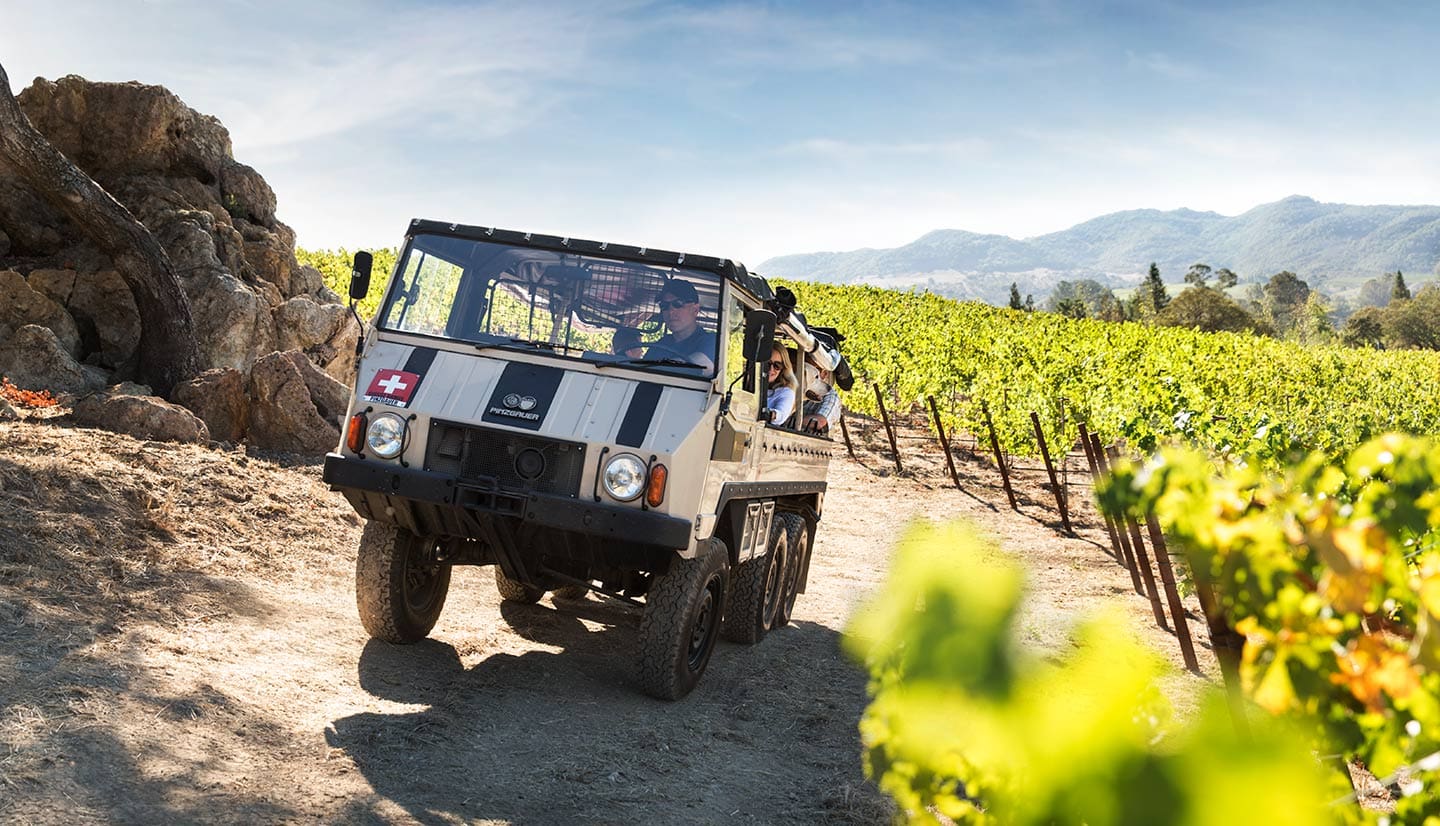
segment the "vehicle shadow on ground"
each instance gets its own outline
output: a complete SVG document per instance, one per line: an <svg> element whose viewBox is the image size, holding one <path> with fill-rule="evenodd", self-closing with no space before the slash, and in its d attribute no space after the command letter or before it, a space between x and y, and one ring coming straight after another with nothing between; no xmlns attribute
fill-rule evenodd
<svg viewBox="0 0 1440 826"><path fill-rule="evenodd" d="M721 643L700 686L687 698L670 704L641 695L631 669L638 613L632 606L592 599L578 605L562 603L562 609L506 604L501 613L514 631L547 650L494 654L467 666L456 647L436 639L401 647L371 640L358 658L359 681L367 693L392 702L426 706L424 710L357 714L334 721L325 739L350 757L374 790L374 797L353 801L346 820L391 819L394 805L422 824L497 819L520 823L625 822L880 822L887 818L886 803L861 775L856 723L866 701L864 672L840 654L838 633L822 625L803 622L773 633L757 647Z"/></svg>

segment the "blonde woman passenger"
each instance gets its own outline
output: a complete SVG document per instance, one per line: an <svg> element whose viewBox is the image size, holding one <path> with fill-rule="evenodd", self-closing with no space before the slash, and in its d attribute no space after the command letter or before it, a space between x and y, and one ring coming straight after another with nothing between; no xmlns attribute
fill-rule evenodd
<svg viewBox="0 0 1440 826"><path fill-rule="evenodd" d="M770 359L766 365L769 390L767 397L766 406L771 412L770 422L780 427L786 425L796 409L798 394L798 381L793 371L786 350L777 342L772 348Z"/></svg>

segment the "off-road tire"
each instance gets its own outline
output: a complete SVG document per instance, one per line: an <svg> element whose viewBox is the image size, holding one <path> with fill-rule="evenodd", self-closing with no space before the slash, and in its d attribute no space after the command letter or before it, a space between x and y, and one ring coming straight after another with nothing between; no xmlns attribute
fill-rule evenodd
<svg viewBox="0 0 1440 826"><path fill-rule="evenodd" d="M519 582L506 576L497 564L494 569L496 586L502 600L525 604L532 604L538 602L544 594L545 590Z"/></svg>
<svg viewBox="0 0 1440 826"><path fill-rule="evenodd" d="M584 586L576 585L569 585L555 589L552 593L554 599L573 601L584 599L590 590Z"/></svg>
<svg viewBox="0 0 1440 826"><path fill-rule="evenodd" d="M743 644L756 644L776 625L778 610L783 599L785 579L792 566L790 560L792 553L786 530L777 514L773 523L766 551L737 566L731 578L731 593L726 612L722 633L726 640Z"/></svg>
<svg viewBox="0 0 1440 826"><path fill-rule="evenodd" d="M801 515L793 513L776 514L776 523L784 526L789 557L785 574L783 593L779 600L772 630L785 627L790 623L794 607L798 597L800 574L807 553L810 540L808 524Z"/></svg>
<svg viewBox="0 0 1440 826"><path fill-rule="evenodd" d="M424 564L423 560L434 540L417 536L391 523L368 521L363 529L357 555L356 576L356 593L358 613L365 630L374 638L398 644L413 643L426 637L433 628L444 606L451 578L451 566L444 564Z"/></svg>
<svg viewBox="0 0 1440 826"><path fill-rule="evenodd" d="M654 578L647 594L638 637L639 658L638 668L640 685L644 692L659 699L676 700L688 695L700 679L718 641L727 590L727 550L720 540L713 538L702 543L694 559L673 559L667 572Z"/></svg>

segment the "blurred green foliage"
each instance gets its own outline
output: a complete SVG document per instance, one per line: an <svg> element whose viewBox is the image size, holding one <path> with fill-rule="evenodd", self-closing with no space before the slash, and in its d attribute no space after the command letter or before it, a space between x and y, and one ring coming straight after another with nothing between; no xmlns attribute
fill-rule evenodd
<svg viewBox="0 0 1440 826"><path fill-rule="evenodd" d="M1058 665L1024 653L1016 641L1015 624L1023 592L1020 574L967 526L913 527L899 546L888 581L847 628L846 648L869 667L872 700L860 724L867 773L897 802L902 821L920 823L1141 825L1255 823L1309 825L1334 820L1326 805L1332 797L1312 756L1280 728L1261 727L1252 739L1239 739L1222 701L1212 696L1192 724L1180 725L1155 685L1164 668L1155 655L1126 632L1119 616L1104 616L1084 623L1075 631L1073 651Z"/></svg>
<svg viewBox="0 0 1440 826"><path fill-rule="evenodd" d="M1429 440L1391 434L1369 442L1337 461L1316 453L1279 472L1268 472L1256 461L1218 463L1196 450L1168 448L1142 466L1122 462L1099 496L1108 513L1154 514L1174 544L1186 551L1193 574L1213 583L1218 613L1246 639L1239 668L1243 690L1256 706L1301 731L1314 751L1359 761L1381 778L1403 769L1410 778L1398 786L1399 799L1390 823L1440 824L1440 800L1430 786L1440 781L1440 562L1440 448ZM1345 763L1336 759L1328 764L1339 786Z"/></svg>

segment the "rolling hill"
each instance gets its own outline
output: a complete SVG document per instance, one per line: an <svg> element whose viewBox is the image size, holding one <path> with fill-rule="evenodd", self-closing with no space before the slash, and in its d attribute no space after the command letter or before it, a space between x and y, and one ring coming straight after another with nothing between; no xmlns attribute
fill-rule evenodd
<svg viewBox="0 0 1440 826"><path fill-rule="evenodd" d="M956 230L935 230L900 248L794 254L768 259L757 268L765 276L838 283L866 283L901 288L917 286L955 297L1005 303L1011 282L1040 299L1049 293L1058 281L1090 278L1116 288L1135 284L1154 261L1168 282L1179 283L1191 263L1202 262L1236 271L1243 283L1263 281L1279 270L1292 270L1315 287L1334 293L1350 293L1364 280L1399 269L1413 284L1440 274L1440 206L1362 206L1321 203L1305 196L1293 196L1232 217L1191 210L1131 210L1101 216L1062 231L1021 240Z"/></svg>

